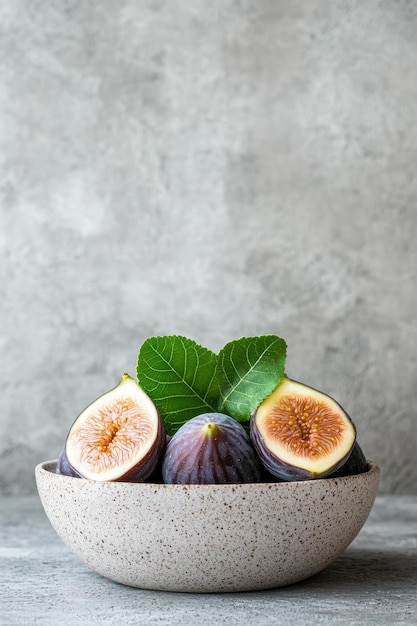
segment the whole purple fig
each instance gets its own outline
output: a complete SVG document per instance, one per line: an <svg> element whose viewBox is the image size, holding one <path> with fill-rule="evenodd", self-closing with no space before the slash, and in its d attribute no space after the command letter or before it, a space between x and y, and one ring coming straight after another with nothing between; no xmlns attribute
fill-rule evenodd
<svg viewBox="0 0 417 626"><path fill-rule="evenodd" d="M167 446L162 464L162 473L164 482L170 484L209 484L244 483L259 482L261 478L261 467L255 451L245 430L237 421L226 415L218 413L208 413L194 417L184 424L173 436Z"/></svg>

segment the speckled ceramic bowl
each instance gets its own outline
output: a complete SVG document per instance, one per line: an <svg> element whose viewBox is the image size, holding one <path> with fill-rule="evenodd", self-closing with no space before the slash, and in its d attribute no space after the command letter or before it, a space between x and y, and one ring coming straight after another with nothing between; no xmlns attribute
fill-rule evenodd
<svg viewBox="0 0 417 626"><path fill-rule="evenodd" d="M102 483L54 474L56 461L49 461L36 466L37 487L45 510L53 527L64 542L85 564L105 577L124 584L147 589L192 592L230 592L265 589L287 585L304 579L322 570L340 555L356 536L368 517L376 496L379 482L379 467L371 461L367 473L347 477L288 483L268 483L229 485L169 485L144 483L110 482Z"/></svg>

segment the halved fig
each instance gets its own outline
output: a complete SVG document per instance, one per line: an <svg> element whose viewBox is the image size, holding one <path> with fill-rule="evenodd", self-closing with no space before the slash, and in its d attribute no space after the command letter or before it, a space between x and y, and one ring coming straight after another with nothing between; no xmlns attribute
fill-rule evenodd
<svg viewBox="0 0 417 626"><path fill-rule="evenodd" d="M65 446L65 456L70 468L84 478L99 481L124 481L141 482L146 480L154 471L165 449L165 432L159 413L150 398L129 374L124 374L120 384L91 403L77 418L70 429Z"/></svg>
<svg viewBox="0 0 417 626"><path fill-rule="evenodd" d="M356 438L356 429L351 419L341 406L330 396L303 384L292 380L285 376L279 385L260 405L251 418L250 432L252 441L262 463L271 474L283 480L303 480L326 477L334 472L346 462L352 451Z"/></svg>
<svg viewBox="0 0 417 626"><path fill-rule="evenodd" d="M356 440L351 453L345 463L341 466L334 472L327 476L329 478L336 478L338 477L349 476L366 472L368 469L368 463L364 453L357 440Z"/></svg>
<svg viewBox="0 0 417 626"><path fill-rule="evenodd" d="M162 464L162 473L164 482L170 484L218 484L259 482L261 478L261 466L249 437L243 427L235 420L229 416L218 413L206 413L192 418L180 427L168 443Z"/></svg>
<svg viewBox="0 0 417 626"><path fill-rule="evenodd" d="M56 470L56 474L68 476L81 478L80 474L74 470L69 463L66 455L65 446L61 450L57 461Z"/></svg>

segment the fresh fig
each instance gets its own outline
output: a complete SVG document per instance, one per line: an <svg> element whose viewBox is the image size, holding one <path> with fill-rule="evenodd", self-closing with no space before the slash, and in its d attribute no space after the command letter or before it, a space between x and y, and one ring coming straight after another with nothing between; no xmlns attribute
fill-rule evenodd
<svg viewBox="0 0 417 626"><path fill-rule="evenodd" d="M251 418L250 436L261 461L271 474L283 480L305 480L325 477L336 471L345 463L352 451L356 438L356 429L351 419L341 406L331 397L285 376L278 386L260 405Z"/></svg>
<svg viewBox="0 0 417 626"><path fill-rule="evenodd" d="M356 440L351 453L345 463L337 470L329 475L328 474L328 478L333 478L358 474L366 472L368 468L368 464L364 453L357 440Z"/></svg>
<svg viewBox="0 0 417 626"><path fill-rule="evenodd" d="M65 455L69 468L84 478L99 481L122 481L143 482L153 473L162 457L165 447L165 433L163 423L155 406L150 398L129 374L124 374L120 384L94 401L77 418L70 429L65 446Z"/></svg>
<svg viewBox="0 0 417 626"><path fill-rule="evenodd" d="M72 468L68 461L65 450L65 445L61 450L57 461L56 474L69 476L81 478L81 475Z"/></svg>
<svg viewBox="0 0 417 626"><path fill-rule="evenodd" d="M206 413L193 418L181 426L168 443L162 464L162 473L164 482L171 484L214 484L259 482L261 478L261 466L249 437L242 426L234 419L226 415L218 413Z"/></svg>

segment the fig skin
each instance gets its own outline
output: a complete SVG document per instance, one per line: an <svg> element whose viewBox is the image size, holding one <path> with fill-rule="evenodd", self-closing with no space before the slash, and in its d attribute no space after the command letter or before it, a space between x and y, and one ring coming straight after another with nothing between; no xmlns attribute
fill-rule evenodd
<svg viewBox="0 0 417 626"><path fill-rule="evenodd" d="M356 438L356 428L350 417L334 399L322 392L284 376L282 381L257 409L251 417L250 428L250 437L261 462L268 472L278 479L285 481L309 480L328 477L344 465L351 455ZM331 410L342 416L345 426L349 432L349 438L346 445L340 446L340 455L333 456L331 463L323 469L318 470L313 463L309 463L308 459L300 459L296 453L288 452L285 460L271 450L271 445L267 437L262 435L257 424L257 418L259 410L267 411L272 409L276 398L285 397L288 393L282 390L289 389L288 395L294 394L297 399L297 393L303 400L311 395L312 405L316 401L330 404ZM297 418L289 415L288 419L296 420ZM271 423L275 416L271 415ZM291 463L287 458L291 458Z"/></svg>
<svg viewBox="0 0 417 626"><path fill-rule="evenodd" d="M85 479L101 481L144 482L155 472L163 456L166 445L166 436L164 426L159 413L151 399L128 374L124 374L121 383L98 398L84 409L74 422L68 434L64 448L63 462L59 466L61 470L72 472ZM95 453L100 462L100 455L114 454L111 450L114 445L119 446L123 453L112 457L109 471L105 465L104 471L94 469ZM151 428L152 439L141 436L143 414L149 418L144 423L146 428ZM140 445L137 447L129 447L136 436ZM88 458L88 465L83 460L84 456ZM122 440L118 439L123 431ZM102 452L106 447L108 451Z"/></svg>
<svg viewBox="0 0 417 626"><path fill-rule="evenodd" d="M61 475L79 478L81 478L81 476L70 464L68 460L66 455L65 446L61 450L58 459L56 469L56 474Z"/></svg>
<svg viewBox="0 0 417 626"><path fill-rule="evenodd" d="M157 463L156 467L152 473L144 482L152 484L162 484L164 483L162 475L162 459L159 460L161 461ZM168 444L172 437L171 435L166 434L165 441L164 452Z"/></svg>
<svg viewBox="0 0 417 626"><path fill-rule="evenodd" d="M255 451L247 434L242 426L235 420L229 416L218 413L207 413L196 416L184 424L172 437L167 446L162 463L162 474L165 484L234 484L260 482L262 475L262 469Z"/></svg>
<svg viewBox="0 0 417 626"><path fill-rule="evenodd" d="M340 468L326 477L329 478L334 478L364 473L368 470L368 463L364 453L357 440L356 440L351 453L346 461Z"/></svg>
<svg viewBox="0 0 417 626"><path fill-rule="evenodd" d="M115 480L121 482L142 482L149 481L150 477L158 472L158 465L160 464L166 448L165 430L161 418L158 424L158 432L154 444L147 455L141 459L139 463L133 466L131 469Z"/></svg>

